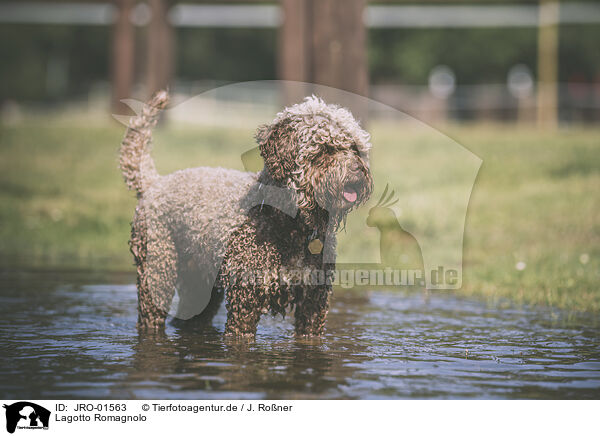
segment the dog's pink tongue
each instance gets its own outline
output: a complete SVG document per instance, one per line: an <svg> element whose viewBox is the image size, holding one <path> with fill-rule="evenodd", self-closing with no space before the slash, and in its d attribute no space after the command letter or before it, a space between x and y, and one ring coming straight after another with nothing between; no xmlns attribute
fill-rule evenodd
<svg viewBox="0 0 600 436"><path fill-rule="evenodd" d="M344 190L343 195L346 200L351 203L355 202L357 199L357 192L351 189L346 189L348 190Z"/></svg>

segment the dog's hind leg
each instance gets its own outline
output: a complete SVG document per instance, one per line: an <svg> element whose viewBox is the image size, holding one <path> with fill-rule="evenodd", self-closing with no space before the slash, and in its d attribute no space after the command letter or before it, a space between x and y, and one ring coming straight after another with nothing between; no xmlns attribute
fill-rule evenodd
<svg viewBox="0 0 600 436"><path fill-rule="evenodd" d="M147 219L141 214L139 207L133 224L130 245L137 264L138 316L138 330L154 330L163 328L165 321L174 293L177 275L177 253L174 244L165 225L153 222L149 224Z"/></svg>

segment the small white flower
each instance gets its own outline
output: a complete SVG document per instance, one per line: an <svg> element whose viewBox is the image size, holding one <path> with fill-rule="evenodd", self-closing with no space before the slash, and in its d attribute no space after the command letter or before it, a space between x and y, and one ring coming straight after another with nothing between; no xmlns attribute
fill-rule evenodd
<svg viewBox="0 0 600 436"><path fill-rule="evenodd" d="M590 258L589 254L585 253L584 253L580 255L579 259L581 263L585 265L586 264L589 262Z"/></svg>
<svg viewBox="0 0 600 436"><path fill-rule="evenodd" d="M515 268L519 271L523 271L526 267L527 266L525 262L521 261L520 261L516 263Z"/></svg>

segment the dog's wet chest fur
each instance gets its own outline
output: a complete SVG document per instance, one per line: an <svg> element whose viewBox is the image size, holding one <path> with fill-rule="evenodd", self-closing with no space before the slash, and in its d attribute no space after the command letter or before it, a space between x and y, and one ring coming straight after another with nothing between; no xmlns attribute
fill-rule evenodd
<svg viewBox="0 0 600 436"><path fill-rule="evenodd" d="M308 287L318 292L325 292L324 287L319 285L323 275L335 268L332 264L323 265L323 251L313 254L309 248L309 243L316 238L325 243L326 239L325 231L310 229L301 223L297 217L293 217L268 206L253 208L243 225L232 234L220 272L220 280L226 288L234 276L238 280L241 274L256 273L260 278L259 282L248 286L247 291L262 294L273 310L273 302L277 308L284 308L303 296L297 292L305 292L306 284L301 282L310 274L317 273L317 284ZM330 236L327 243L335 243Z"/></svg>

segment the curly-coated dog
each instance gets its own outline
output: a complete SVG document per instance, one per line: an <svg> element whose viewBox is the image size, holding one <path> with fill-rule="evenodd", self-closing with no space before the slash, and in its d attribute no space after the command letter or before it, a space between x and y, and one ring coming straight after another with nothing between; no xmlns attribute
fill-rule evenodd
<svg viewBox="0 0 600 436"><path fill-rule="evenodd" d="M313 96L278 113L272 123L259 127L256 137L264 164L263 170L258 173L248 173L230 169L201 167L182 170L165 176L159 176L150 155L151 131L160 112L167 104L168 94L163 91L157 93L131 121L120 149L120 166L128 187L137 192L138 203L133 221L130 245L137 267L138 309L138 328L155 329L163 326L176 288L180 301L176 317L185 319L194 317L202 322L211 322L226 293L227 320L225 331L227 335L254 336L261 313L284 314L293 308L296 336L321 336L329 306L332 274L335 266L335 234L349 211L366 201L372 192L372 180L369 168L369 135L346 109L328 104Z"/></svg>

